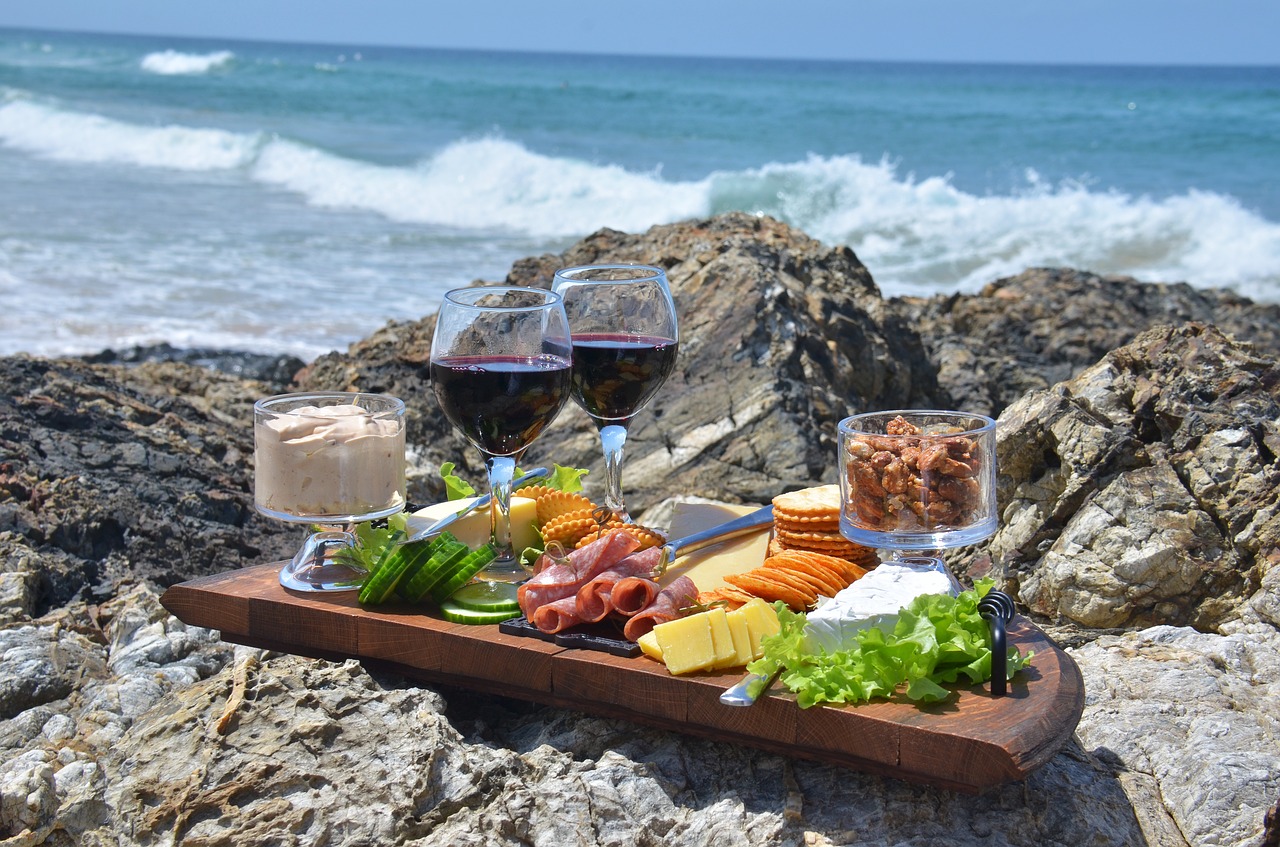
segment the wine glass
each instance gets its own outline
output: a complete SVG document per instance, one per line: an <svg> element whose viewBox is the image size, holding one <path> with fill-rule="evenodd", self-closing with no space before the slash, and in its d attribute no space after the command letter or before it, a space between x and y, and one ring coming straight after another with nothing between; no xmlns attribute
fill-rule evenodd
<svg viewBox="0 0 1280 847"><path fill-rule="evenodd" d="M905 410L859 414L839 422L840 480L842 503L840 522L842 535L855 543L891 551L894 560L951 574L935 553L944 549L970 545L991 536L997 527L995 488L996 473L995 422L987 416L953 411Z"/></svg>
<svg viewBox="0 0 1280 847"><path fill-rule="evenodd" d="M665 273L660 267L616 264L565 268L555 273L552 289L563 297L573 342L572 396L594 421L599 432L605 460L605 506L626 522L632 522L622 495L621 469L628 428L637 413L646 406L674 369L679 345L677 316Z"/></svg>
<svg viewBox="0 0 1280 847"><path fill-rule="evenodd" d="M542 289L496 286L482 286L448 291L439 313L431 350L430 373L434 393L447 419L484 455L492 496L492 538L498 557L477 577L488 582L515 583L527 577L512 548L509 511L512 482L517 463L525 450L557 416L568 397L572 351L567 320L560 295Z"/></svg>
<svg viewBox="0 0 1280 847"><path fill-rule="evenodd" d="M397 514L405 507L405 405L400 399L388 395L342 392L289 393L257 400L254 405L255 461L255 507L261 514L284 521L328 527L312 534L279 574L280 583L291 590L316 592L357 589L366 573L359 567L335 558L340 550L356 545L355 535L344 527Z"/></svg>

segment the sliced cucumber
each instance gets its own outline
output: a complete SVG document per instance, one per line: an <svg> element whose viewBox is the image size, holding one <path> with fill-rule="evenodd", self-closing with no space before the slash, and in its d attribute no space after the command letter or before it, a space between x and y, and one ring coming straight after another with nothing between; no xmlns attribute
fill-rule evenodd
<svg viewBox="0 0 1280 847"><path fill-rule="evenodd" d="M468 555L469 549L466 545L455 540L445 542L426 564L421 567L406 586L403 596L410 602L419 602L436 586L451 573L458 563Z"/></svg>
<svg viewBox="0 0 1280 847"><path fill-rule="evenodd" d="M396 593L403 599L408 599L408 586L422 569L426 567L432 558L450 541L457 542L457 539L448 532L444 532L427 540L402 547L402 550L411 550L415 552L415 557L413 562L402 576L397 586Z"/></svg>
<svg viewBox="0 0 1280 847"><path fill-rule="evenodd" d="M486 544L473 551L471 551L455 565L452 571L428 590L435 603L441 603L466 584L487 565L496 558L496 552L491 544Z"/></svg>
<svg viewBox="0 0 1280 847"><path fill-rule="evenodd" d="M476 582L463 585L447 598L459 606L477 611L494 612L508 610L519 613L520 609L517 597L517 585L509 583L487 582Z"/></svg>
<svg viewBox="0 0 1280 847"><path fill-rule="evenodd" d="M420 560L427 557L427 551L411 546L408 550L403 547L391 551L382 561L379 567L367 577L358 595L358 602L367 605L376 605L386 601L394 591L410 567L419 564Z"/></svg>
<svg viewBox="0 0 1280 847"><path fill-rule="evenodd" d="M510 610L490 611L483 611L467 608L456 603L449 599L445 599L440 605L443 617L450 622L465 624L482 625L491 625L501 623L516 616Z"/></svg>

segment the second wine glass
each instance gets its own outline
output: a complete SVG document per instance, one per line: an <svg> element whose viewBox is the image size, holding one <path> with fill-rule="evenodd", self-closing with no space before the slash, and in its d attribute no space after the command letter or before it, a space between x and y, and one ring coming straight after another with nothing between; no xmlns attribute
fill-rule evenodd
<svg viewBox="0 0 1280 847"><path fill-rule="evenodd" d="M563 297L572 333L573 359L571 392L575 400L597 424L604 454L606 491L603 504L626 522L631 520L622 495L621 468L628 429L636 414L646 406L674 369L679 343L677 316L664 270L653 266L614 264L565 268L556 272L552 289Z"/></svg>
<svg viewBox="0 0 1280 847"><path fill-rule="evenodd" d="M485 457L492 496L493 542L499 556L479 577L492 582L520 582L528 575L519 565L517 552L512 550L509 512L511 489L517 460L558 414L568 398L572 352L567 320L560 296L547 290L515 287L483 286L449 291L439 312L432 345L430 373L433 390L447 418Z"/></svg>

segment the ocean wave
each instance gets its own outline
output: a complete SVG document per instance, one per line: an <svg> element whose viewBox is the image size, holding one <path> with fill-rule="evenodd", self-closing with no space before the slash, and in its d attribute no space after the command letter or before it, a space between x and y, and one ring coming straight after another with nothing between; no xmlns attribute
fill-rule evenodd
<svg viewBox="0 0 1280 847"><path fill-rule="evenodd" d="M0 143L54 159L198 171L240 169L249 181L297 194L315 207L362 210L394 221L475 232L525 235L552 246L605 227L635 232L656 224L732 210L771 215L792 224L824 242L851 246L887 295L969 290L1033 266L1066 266L1145 279L1230 287L1254 299L1280 302L1280 227L1227 195L1195 190L1158 199L1072 183L1048 184L1030 169L1020 190L984 196L959 189L949 177L901 174L892 161L865 162L856 155L810 158L683 181L665 180L660 174L538 153L512 140L496 137L459 140L417 163L395 166L360 161L271 135L177 126L149 127L57 108L10 90L0 100Z"/></svg>
<svg viewBox="0 0 1280 847"><path fill-rule="evenodd" d="M0 101L0 143L49 158L84 163L119 163L190 171L221 170L243 166L251 162L260 143L260 137L215 129L174 126L148 127L119 121L97 115L59 109L11 95L7 102Z"/></svg>
<svg viewBox="0 0 1280 847"><path fill-rule="evenodd" d="M193 75L206 73L213 69L230 64L234 58L234 52L224 50L203 54L184 53L170 49L162 51L150 53L143 57L140 63L142 69L152 73L164 75Z"/></svg>

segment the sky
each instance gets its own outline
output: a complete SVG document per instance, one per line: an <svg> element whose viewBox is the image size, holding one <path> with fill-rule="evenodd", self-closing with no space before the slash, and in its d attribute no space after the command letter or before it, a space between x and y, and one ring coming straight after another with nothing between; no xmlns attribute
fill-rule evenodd
<svg viewBox="0 0 1280 847"><path fill-rule="evenodd" d="M324 43L626 54L870 60L1059 63L1280 65L1280 0L646 0L639 2L564 0L255 0L0 0L0 27Z"/></svg>

